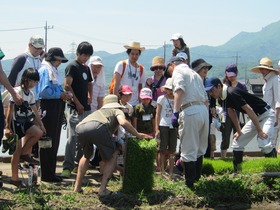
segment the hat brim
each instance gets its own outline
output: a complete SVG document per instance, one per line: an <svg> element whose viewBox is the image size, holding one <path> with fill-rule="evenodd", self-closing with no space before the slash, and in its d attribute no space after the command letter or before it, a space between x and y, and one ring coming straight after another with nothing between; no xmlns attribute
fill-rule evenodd
<svg viewBox="0 0 280 210"><path fill-rule="evenodd" d="M150 96L145 96L147 95L143 96L140 96L140 99L152 99L152 97Z"/></svg>
<svg viewBox="0 0 280 210"><path fill-rule="evenodd" d="M102 106L102 110L104 108L113 108L111 109L117 108L115 109L120 108L126 108L118 103L115 102L113 103L106 104Z"/></svg>
<svg viewBox="0 0 280 210"><path fill-rule="evenodd" d="M234 77L238 75L234 72L227 72L226 70L226 76L229 77Z"/></svg>
<svg viewBox="0 0 280 210"><path fill-rule="evenodd" d="M124 45L124 48L128 49L137 50L144 51L145 49L145 47L137 47L126 45Z"/></svg>
<svg viewBox="0 0 280 210"><path fill-rule="evenodd" d="M58 56L54 56L55 59L59 60L63 63L69 62L67 61L69 60L65 57Z"/></svg>
<svg viewBox="0 0 280 210"><path fill-rule="evenodd" d="M209 71L212 67L212 65L208 64L210 63L205 62L198 65L198 66L193 69L193 70L197 72L204 67L208 67L208 69Z"/></svg>
<svg viewBox="0 0 280 210"><path fill-rule="evenodd" d="M153 68L158 67L163 67L164 69L163 70L167 67L163 64L155 64L157 65L152 65L150 68L151 71L154 71Z"/></svg>
<svg viewBox="0 0 280 210"><path fill-rule="evenodd" d="M46 45L36 44L32 44L33 47L38 48L44 48L45 46Z"/></svg>
<svg viewBox="0 0 280 210"><path fill-rule="evenodd" d="M96 65L100 65L103 66L103 63L99 62L91 62L90 64Z"/></svg>
<svg viewBox="0 0 280 210"><path fill-rule="evenodd" d="M279 73L279 71L273 68L265 66L257 66L253 68L252 67L251 72L252 72L261 74L260 69L263 68L261 69L266 69L272 71L276 71L274 72Z"/></svg>
<svg viewBox="0 0 280 210"><path fill-rule="evenodd" d="M205 91L208 92L215 86L213 84L212 86L206 87L205 86Z"/></svg>

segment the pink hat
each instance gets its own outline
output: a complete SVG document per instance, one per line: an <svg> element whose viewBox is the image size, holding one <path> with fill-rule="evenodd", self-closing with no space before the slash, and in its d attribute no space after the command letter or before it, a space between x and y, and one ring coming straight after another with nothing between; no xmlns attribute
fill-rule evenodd
<svg viewBox="0 0 280 210"><path fill-rule="evenodd" d="M140 98L143 99L152 99L152 93L151 89L147 88L142 88L140 92Z"/></svg>
<svg viewBox="0 0 280 210"><path fill-rule="evenodd" d="M121 87L119 92L125 95L128 95L133 93L133 91L129 85L125 85L121 86Z"/></svg>

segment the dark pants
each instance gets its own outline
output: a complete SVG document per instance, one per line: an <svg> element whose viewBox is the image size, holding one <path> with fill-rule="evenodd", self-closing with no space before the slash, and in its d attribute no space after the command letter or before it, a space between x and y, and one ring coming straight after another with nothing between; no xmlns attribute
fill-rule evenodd
<svg viewBox="0 0 280 210"><path fill-rule="evenodd" d="M45 100L41 100L41 107L42 111L46 110L46 115L42 120L46 130L46 135L52 138L52 147L50 148L41 148L40 151L41 173L41 177L44 179L52 179L56 176L55 174L56 168L57 154L59 146L63 117L64 113L65 103L60 99L52 99L48 100L44 99Z"/></svg>

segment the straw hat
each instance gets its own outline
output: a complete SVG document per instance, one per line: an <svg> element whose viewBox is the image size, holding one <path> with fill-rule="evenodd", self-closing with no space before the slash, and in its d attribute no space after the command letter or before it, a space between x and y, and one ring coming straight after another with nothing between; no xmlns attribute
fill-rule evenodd
<svg viewBox="0 0 280 210"><path fill-rule="evenodd" d="M134 41L132 42L128 45L124 45L124 48L129 49L133 49L143 51L145 50L145 47L141 47L140 44L140 42L136 42Z"/></svg>
<svg viewBox="0 0 280 210"><path fill-rule="evenodd" d="M251 69L252 72L257 73L261 73L260 70L261 68L266 69L272 71L276 71L274 72L279 73L278 70L274 69L273 67L272 60L267 57L265 57L261 59L259 65Z"/></svg>
<svg viewBox="0 0 280 210"><path fill-rule="evenodd" d="M150 68L151 71L153 71L153 68L156 67L161 67L165 68L166 67L165 64L164 58L160 57L161 56L157 56L153 58L152 62L152 66Z"/></svg>
<svg viewBox="0 0 280 210"><path fill-rule="evenodd" d="M105 96L103 100L103 104L102 109L105 108L113 108L111 109L118 108L125 108L124 106L120 105L118 101L118 97L116 95L110 94L106 96Z"/></svg>

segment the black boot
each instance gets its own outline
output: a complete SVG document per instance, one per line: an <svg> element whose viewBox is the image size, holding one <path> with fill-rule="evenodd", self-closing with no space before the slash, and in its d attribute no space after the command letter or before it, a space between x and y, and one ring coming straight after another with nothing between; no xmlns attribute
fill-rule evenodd
<svg viewBox="0 0 280 210"><path fill-rule="evenodd" d="M276 150L274 147L273 149L270 153L266 154L263 155L267 158L274 158L278 157L274 154L277 154Z"/></svg>
<svg viewBox="0 0 280 210"><path fill-rule="evenodd" d="M241 165L240 165L243 161L243 151L233 151L233 161L234 173L236 173L241 170Z"/></svg>
<svg viewBox="0 0 280 210"><path fill-rule="evenodd" d="M194 188L194 184L196 176L196 162L192 161L193 162L182 162L184 163L185 171L185 183L187 186L188 187L192 189Z"/></svg>
<svg viewBox="0 0 280 210"><path fill-rule="evenodd" d="M195 181L198 181L200 179L201 175L202 168L203 164L203 156L201 156L197 159L196 164L196 174Z"/></svg>

